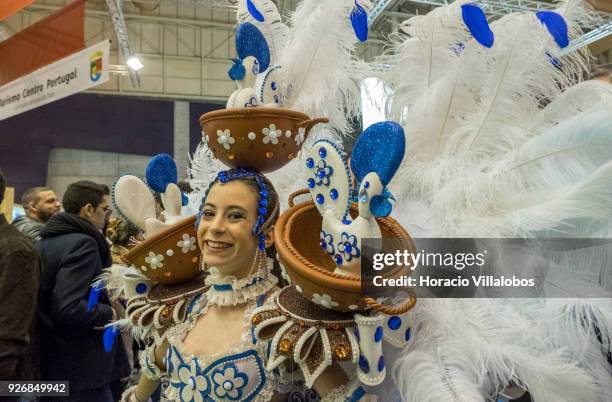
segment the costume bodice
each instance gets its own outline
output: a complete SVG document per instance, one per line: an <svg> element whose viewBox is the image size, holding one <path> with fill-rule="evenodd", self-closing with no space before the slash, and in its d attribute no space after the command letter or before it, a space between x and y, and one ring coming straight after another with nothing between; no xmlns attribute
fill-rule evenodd
<svg viewBox="0 0 612 402"><path fill-rule="evenodd" d="M167 338L169 346L166 353L165 361L168 383L165 395L168 400L185 402L190 401L233 401L237 402L256 401L268 401L273 395L273 384L265 370L265 346L256 342L251 330L245 330L240 343L229 348L225 353L208 356L198 356L189 354L184 351L183 341L189 332L194 326L199 316L207 313L208 309L206 297L202 297L193 307L188 321L169 330ZM249 301L244 316L245 329L250 327L249 318L253 309L264 304L265 293L256 299Z"/></svg>

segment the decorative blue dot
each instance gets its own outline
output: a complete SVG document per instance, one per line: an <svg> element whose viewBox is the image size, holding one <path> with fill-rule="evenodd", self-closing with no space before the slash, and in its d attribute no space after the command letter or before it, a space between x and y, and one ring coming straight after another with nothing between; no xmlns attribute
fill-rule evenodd
<svg viewBox="0 0 612 402"><path fill-rule="evenodd" d="M322 169L320 169L319 171L318 169L317 176L319 179L323 179L325 176L325 171Z"/></svg>
<svg viewBox="0 0 612 402"><path fill-rule="evenodd" d="M308 158L306 162L307 169L308 168L313 168L314 166L314 160L312 158Z"/></svg>
<svg viewBox="0 0 612 402"><path fill-rule="evenodd" d="M342 221L342 222L344 225L348 225L351 224L351 221L345 218Z"/></svg>
<svg viewBox="0 0 612 402"><path fill-rule="evenodd" d="M345 241L344 248L345 252L350 253L351 253L352 249L352 247L350 243L346 242Z"/></svg>
<svg viewBox="0 0 612 402"><path fill-rule="evenodd" d="M381 341L383 337L383 328L380 326L378 326L375 331L374 339L377 343Z"/></svg>
<svg viewBox="0 0 612 402"><path fill-rule="evenodd" d="M336 266L337 265L341 265L343 261L342 256L340 254L336 254L335 259Z"/></svg>
<svg viewBox="0 0 612 402"><path fill-rule="evenodd" d="M265 207L260 207L258 210L259 213L261 214L265 214L267 211Z"/></svg>
<svg viewBox="0 0 612 402"><path fill-rule="evenodd" d="M325 201L324 196L321 194L317 194L316 198L316 202L319 204L323 204Z"/></svg>
<svg viewBox="0 0 612 402"><path fill-rule="evenodd" d="M330 191L330 195L331 199L336 200L338 197L338 191L335 189L331 189Z"/></svg>
<svg viewBox="0 0 612 402"><path fill-rule="evenodd" d="M392 330L396 330L401 327L402 322L401 318L398 316L393 316L389 318L388 323L388 327Z"/></svg>
<svg viewBox="0 0 612 402"><path fill-rule="evenodd" d="M367 374L369 371L369 364L366 358L362 355L360 355L359 360L359 365L362 371Z"/></svg>
<svg viewBox="0 0 612 402"><path fill-rule="evenodd" d="M319 155L321 158L325 158L327 156L327 152L325 148L323 147L322 146L319 150Z"/></svg>
<svg viewBox="0 0 612 402"><path fill-rule="evenodd" d="M326 249L327 247L327 242L326 244L325 240L321 240L320 244L323 249Z"/></svg>
<svg viewBox="0 0 612 402"><path fill-rule="evenodd" d="M147 285L143 283L139 283L136 287L135 289L138 294L142 294L146 292L147 288Z"/></svg>
<svg viewBox="0 0 612 402"><path fill-rule="evenodd" d="M268 195L268 192L264 190L260 191L260 196L265 197L269 196Z"/></svg>
<svg viewBox="0 0 612 402"><path fill-rule="evenodd" d="M411 329L412 328L408 327L405 333L405 341L408 342L410 340L411 336Z"/></svg>
<svg viewBox="0 0 612 402"><path fill-rule="evenodd" d="M384 356L381 355L378 362L378 371L381 372L384 370L385 366Z"/></svg>
<svg viewBox="0 0 612 402"><path fill-rule="evenodd" d="M370 184L367 180L364 184L364 188L366 189L370 187Z"/></svg>
<svg viewBox="0 0 612 402"><path fill-rule="evenodd" d="M307 180L307 184L309 188L314 188L315 184L315 182L313 178L310 178Z"/></svg>
<svg viewBox="0 0 612 402"><path fill-rule="evenodd" d="M271 89L275 91L277 89L277 85L276 82L272 81L271 84Z"/></svg>

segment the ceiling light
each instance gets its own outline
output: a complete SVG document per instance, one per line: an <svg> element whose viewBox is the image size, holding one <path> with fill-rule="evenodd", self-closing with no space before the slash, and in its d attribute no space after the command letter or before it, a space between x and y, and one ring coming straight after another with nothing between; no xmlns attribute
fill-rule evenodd
<svg viewBox="0 0 612 402"><path fill-rule="evenodd" d="M135 71L137 71L143 68L144 66L140 60L137 56L132 56L128 58L126 62L129 67Z"/></svg>

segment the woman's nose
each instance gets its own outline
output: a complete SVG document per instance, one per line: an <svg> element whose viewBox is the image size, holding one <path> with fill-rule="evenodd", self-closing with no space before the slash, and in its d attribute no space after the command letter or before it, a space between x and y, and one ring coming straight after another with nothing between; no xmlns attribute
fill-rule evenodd
<svg viewBox="0 0 612 402"><path fill-rule="evenodd" d="M215 217L211 224L210 230L214 233L223 233L225 230L225 220L220 214Z"/></svg>

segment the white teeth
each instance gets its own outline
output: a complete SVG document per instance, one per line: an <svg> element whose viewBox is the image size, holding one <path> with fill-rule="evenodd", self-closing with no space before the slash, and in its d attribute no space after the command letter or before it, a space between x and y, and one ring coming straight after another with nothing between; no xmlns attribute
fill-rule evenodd
<svg viewBox="0 0 612 402"><path fill-rule="evenodd" d="M206 243L209 247L216 248L228 248L232 246L230 244L222 243L211 241L206 241Z"/></svg>

